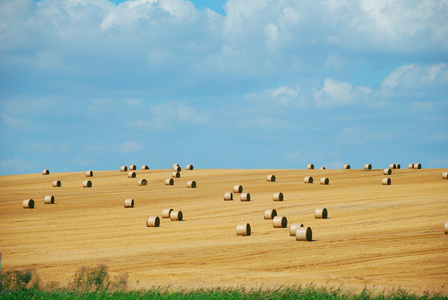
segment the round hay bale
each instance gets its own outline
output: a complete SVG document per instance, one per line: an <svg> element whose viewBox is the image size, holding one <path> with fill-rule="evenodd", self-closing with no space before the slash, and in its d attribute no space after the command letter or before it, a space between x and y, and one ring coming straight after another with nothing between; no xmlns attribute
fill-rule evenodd
<svg viewBox="0 0 448 300"><path fill-rule="evenodd" d="M173 170L175 167L179 167L179 164L173 164L172 166Z"/></svg>
<svg viewBox="0 0 448 300"><path fill-rule="evenodd" d="M396 169L400 169L401 168L400 164L396 164Z"/></svg>
<svg viewBox="0 0 448 300"><path fill-rule="evenodd" d="M24 200L22 204L23 208L27 209L25 208L33 209L35 205L34 200L32 199L27 199L25 200Z"/></svg>
<svg viewBox="0 0 448 300"><path fill-rule="evenodd" d="M174 179L173 178L169 178L165 180L165 185L173 185L174 183Z"/></svg>
<svg viewBox="0 0 448 300"><path fill-rule="evenodd" d="M329 178L323 177L320 179L320 184L323 185L328 185L329 183Z"/></svg>
<svg viewBox="0 0 448 300"><path fill-rule="evenodd" d="M129 170L136 170L136 165L130 165L129 168Z"/></svg>
<svg viewBox="0 0 448 300"><path fill-rule="evenodd" d="M421 169L422 167L420 163L417 163L413 164L413 169Z"/></svg>
<svg viewBox="0 0 448 300"><path fill-rule="evenodd" d="M446 221L444 225L444 230L445 234L448 234L448 221Z"/></svg>
<svg viewBox="0 0 448 300"><path fill-rule="evenodd" d="M349 164L344 164L343 167L343 169L350 169L351 168Z"/></svg>
<svg viewBox="0 0 448 300"><path fill-rule="evenodd" d="M290 231L289 229L290 235L291 236L296 236L296 233L297 229L304 226L302 223L292 223L290 226Z"/></svg>
<svg viewBox="0 0 448 300"><path fill-rule="evenodd" d="M266 209L264 213L264 219L266 220L273 219L276 215L277 217L277 213L275 209Z"/></svg>
<svg viewBox="0 0 448 300"><path fill-rule="evenodd" d="M181 167L179 166L175 166L177 167L173 167L173 171L176 172L180 172L181 171Z"/></svg>
<svg viewBox="0 0 448 300"><path fill-rule="evenodd" d="M172 177L175 178L180 178L180 172L172 172Z"/></svg>
<svg viewBox="0 0 448 300"><path fill-rule="evenodd" d="M273 227L276 228L286 228L287 226L287 218L283 216L275 216L273 219Z"/></svg>
<svg viewBox="0 0 448 300"><path fill-rule="evenodd" d="M55 187L61 187L61 182L62 181L56 180L52 182L52 186Z"/></svg>
<svg viewBox="0 0 448 300"><path fill-rule="evenodd" d="M85 174L86 177L93 177L93 171L86 171Z"/></svg>
<svg viewBox="0 0 448 300"><path fill-rule="evenodd" d="M276 180L276 176L274 175L268 175L267 177L267 181L270 182L275 182Z"/></svg>
<svg viewBox="0 0 448 300"><path fill-rule="evenodd" d="M383 170L383 174L386 175L391 175L392 173L392 169L388 168L386 168Z"/></svg>
<svg viewBox="0 0 448 300"><path fill-rule="evenodd" d="M54 196L52 195L47 195L46 197L45 195L44 202L46 204L54 204Z"/></svg>
<svg viewBox="0 0 448 300"><path fill-rule="evenodd" d="M141 168L141 170L149 170L149 167L146 165L142 165Z"/></svg>
<svg viewBox="0 0 448 300"><path fill-rule="evenodd" d="M313 183L313 177L309 176L306 176L304 179L304 183Z"/></svg>
<svg viewBox="0 0 448 300"><path fill-rule="evenodd" d="M328 212L326 208L319 208L315 209L314 215L316 219L327 219L328 217Z"/></svg>
<svg viewBox="0 0 448 300"><path fill-rule="evenodd" d="M250 194L248 193L241 193L240 196L240 200L243 201L248 201L246 202L250 201Z"/></svg>
<svg viewBox="0 0 448 300"><path fill-rule="evenodd" d="M389 167L389 169L396 169L396 164L390 164Z"/></svg>
<svg viewBox="0 0 448 300"><path fill-rule="evenodd" d="M273 201L283 201L284 197L283 198L283 193L279 192L280 193L274 193L273 196Z"/></svg>
<svg viewBox="0 0 448 300"><path fill-rule="evenodd" d="M136 177L136 173L137 172L131 171L129 172L128 173L128 178L135 178Z"/></svg>
<svg viewBox="0 0 448 300"><path fill-rule="evenodd" d="M133 208L134 206L134 199L125 199L124 206L126 208Z"/></svg>
<svg viewBox="0 0 448 300"><path fill-rule="evenodd" d="M312 231L310 227L299 227L296 231L296 241L312 241Z"/></svg>
<svg viewBox="0 0 448 300"><path fill-rule="evenodd" d="M190 188L196 188L196 181L192 180L191 180L187 182L187 187Z"/></svg>
<svg viewBox="0 0 448 300"><path fill-rule="evenodd" d="M120 169L121 172L126 172L128 170L127 166L121 166Z"/></svg>
<svg viewBox="0 0 448 300"><path fill-rule="evenodd" d="M308 164L307 167L307 169L314 169L314 164Z"/></svg>
<svg viewBox="0 0 448 300"><path fill-rule="evenodd" d="M241 185L235 185L233 188L233 192L236 193L242 193L243 189L243 186Z"/></svg>
<svg viewBox="0 0 448 300"><path fill-rule="evenodd" d="M327 168L323 166L318 169L322 170L325 170Z"/></svg>
<svg viewBox="0 0 448 300"><path fill-rule="evenodd" d="M165 208L164 210L163 208L162 214L162 218L170 218L170 215L173 210L174 209L169 208Z"/></svg>
<svg viewBox="0 0 448 300"><path fill-rule="evenodd" d="M231 192L225 192L224 195L224 199L225 201L229 201L233 200L233 193Z"/></svg>
<svg viewBox="0 0 448 300"><path fill-rule="evenodd" d="M186 166L186 170L193 170L193 165L190 164Z"/></svg>
<svg viewBox="0 0 448 300"><path fill-rule="evenodd" d="M382 185L391 185L391 179L389 178L383 178L382 181Z"/></svg>
<svg viewBox="0 0 448 300"><path fill-rule="evenodd" d="M147 228L148 227L159 227L160 225L160 220L158 216L149 216L146 221Z"/></svg>
<svg viewBox="0 0 448 300"><path fill-rule="evenodd" d="M42 171L42 175L49 175L50 173L51 172L47 169L45 169Z"/></svg>
<svg viewBox="0 0 448 300"><path fill-rule="evenodd" d="M444 179L448 179L448 172L443 172L442 175L443 180Z"/></svg>
<svg viewBox="0 0 448 300"><path fill-rule="evenodd" d="M144 186L147 185L147 180L145 179L141 179L138 181L138 185L140 186Z"/></svg>
<svg viewBox="0 0 448 300"><path fill-rule="evenodd" d="M372 169L372 165L370 164L365 164L364 167L365 170L371 170Z"/></svg>
<svg viewBox="0 0 448 300"><path fill-rule="evenodd" d="M170 216L170 220L173 221L182 221L183 219L183 215L182 211L173 211L175 210L171 211Z"/></svg>
<svg viewBox="0 0 448 300"><path fill-rule="evenodd" d="M413 164L408 164L408 169L413 169Z"/></svg>
<svg viewBox="0 0 448 300"><path fill-rule="evenodd" d="M83 186L84 188L88 188L92 187L92 183L91 180L87 180L83 181Z"/></svg>
<svg viewBox="0 0 448 300"><path fill-rule="evenodd" d="M249 223L240 223L242 224L237 224L236 228L236 232L237 236L250 236L251 234L251 228Z"/></svg>

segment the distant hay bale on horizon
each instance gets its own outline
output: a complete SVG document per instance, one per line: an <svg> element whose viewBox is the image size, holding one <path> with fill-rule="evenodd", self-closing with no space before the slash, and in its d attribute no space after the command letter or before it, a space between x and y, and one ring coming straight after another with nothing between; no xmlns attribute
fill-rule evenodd
<svg viewBox="0 0 448 300"><path fill-rule="evenodd" d="M314 164L308 164L307 167L307 169L311 170L309 169L314 169Z"/></svg>
<svg viewBox="0 0 448 300"><path fill-rule="evenodd" d="M318 219L327 219L328 217L328 212L326 208L316 208L314 214L315 218Z"/></svg>
<svg viewBox="0 0 448 300"><path fill-rule="evenodd" d="M180 178L180 172L175 172L177 171L173 172L172 173L172 178Z"/></svg>
<svg viewBox="0 0 448 300"><path fill-rule="evenodd" d="M322 170L325 170L327 168L323 166L318 169Z"/></svg>
<svg viewBox="0 0 448 300"><path fill-rule="evenodd" d="M289 229L290 236L295 236L296 234L297 229L304 226L302 223L292 223L290 226L290 231Z"/></svg>
<svg viewBox="0 0 448 300"><path fill-rule="evenodd" d="M413 169L421 169L422 167L423 166L419 163L415 163L414 165L413 163Z"/></svg>
<svg viewBox="0 0 448 300"><path fill-rule="evenodd" d="M193 165L190 164L186 166L186 170L193 170L193 168L194 170Z"/></svg>
<svg viewBox="0 0 448 300"><path fill-rule="evenodd" d="M187 187L190 188L196 188L196 181L192 180L191 180L187 182Z"/></svg>
<svg viewBox="0 0 448 300"><path fill-rule="evenodd" d="M175 165L173 165L172 170L176 172L181 172L182 168L177 164Z"/></svg>
<svg viewBox="0 0 448 300"><path fill-rule="evenodd" d="M173 185L174 183L174 179L173 178L169 178L165 180L165 185Z"/></svg>
<svg viewBox="0 0 448 300"><path fill-rule="evenodd" d="M392 169L390 168L385 168L383 171L383 175L391 175L392 173Z"/></svg>
<svg viewBox="0 0 448 300"><path fill-rule="evenodd" d="M276 180L276 176L274 175L267 175L267 181L270 182L275 182Z"/></svg>
<svg viewBox="0 0 448 300"><path fill-rule="evenodd" d="M127 166L121 166L120 169L121 172L126 172L128 170Z"/></svg>
<svg viewBox="0 0 448 300"><path fill-rule="evenodd" d="M279 192L280 193L274 193L273 196L273 201L283 201L284 199L283 193Z"/></svg>
<svg viewBox="0 0 448 300"><path fill-rule="evenodd" d="M372 165L370 164L365 164L364 167L365 170L371 170L372 169Z"/></svg>
<svg viewBox="0 0 448 300"><path fill-rule="evenodd" d="M146 221L147 228L148 227L159 227L160 225L160 220L158 216L149 216Z"/></svg>
<svg viewBox="0 0 448 300"><path fill-rule="evenodd" d="M125 199L124 206L126 208L133 208L134 206L134 199Z"/></svg>
<svg viewBox="0 0 448 300"><path fill-rule="evenodd" d="M264 213L264 219L267 220L273 219L276 215L277 217L277 211L274 209L266 209Z"/></svg>
<svg viewBox="0 0 448 300"><path fill-rule="evenodd" d="M273 221L273 227L276 228L286 228L287 226L287 218L284 216L276 216L272 219Z"/></svg>
<svg viewBox="0 0 448 300"><path fill-rule="evenodd" d="M400 169L401 167L401 165L400 164L396 164L396 169Z"/></svg>
<svg viewBox="0 0 448 300"><path fill-rule="evenodd" d="M320 179L320 184L323 185L328 185L329 183L329 178L323 177Z"/></svg>
<svg viewBox="0 0 448 300"><path fill-rule="evenodd" d="M27 199L23 201L22 205L24 209L33 209L35 205L34 200L32 199Z"/></svg>
<svg viewBox="0 0 448 300"><path fill-rule="evenodd" d="M240 201L245 201L249 202L251 198L250 195L250 193L241 193L240 196Z"/></svg>
<svg viewBox="0 0 448 300"><path fill-rule="evenodd" d="M136 173L137 172L131 171L129 172L128 173L128 178L135 178L136 177Z"/></svg>
<svg viewBox="0 0 448 300"><path fill-rule="evenodd" d="M149 170L149 167L146 165L142 165L141 168L141 170Z"/></svg>
<svg viewBox="0 0 448 300"><path fill-rule="evenodd" d="M174 210L170 212L170 220L173 221L182 221L183 219L183 215L182 211L174 211Z"/></svg>
<svg viewBox="0 0 448 300"><path fill-rule="evenodd" d="M313 177L309 176L306 176L304 179L304 183L313 183Z"/></svg>
<svg viewBox="0 0 448 300"><path fill-rule="evenodd" d="M50 173L51 172L47 169L45 169L42 171L42 175L49 175Z"/></svg>
<svg viewBox="0 0 448 300"><path fill-rule="evenodd" d="M129 170L136 170L136 165L130 165L129 168Z"/></svg>
<svg viewBox="0 0 448 300"><path fill-rule="evenodd" d="M55 187L61 187L61 181L60 180L56 180L52 182L52 186Z"/></svg>
<svg viewBox="0 0 448 300"><path fill-rule="evenodd" d="M172 208L166 208L162 210L162 218L170 218L170 215L173 210Z"/></svg>
<svg viewBox="0 0 448 300"><path fill-rule="evenodd" d="M54 204L54 196L52 195L48 195L46 196L45 196L44 200L44 204Z"/></svg>
<svg viewBox="0 0 448 300"><path fill-rule="evenodd" d="M444 225L444 230L445 234L448 234L448 221L446 221Z"/></svg>
<svg viewBox="0 0 448 300"><path fill-rule="evenodd" d="M92 187L92 183L91 180L86 180L84 181L83 182L83 188L88 188Z"/></svg>
<svg viewBox="0 0 448 300"><path fill-rule="evenodd" d="M241 185L234 185L233 190L234 193L242 193L243 189L243 186Z"/></svg>
<svg viewBox="0 0 448 300"><path fill-rule="evenodd" d="M344 164L343 167L343 169L350 169L351 168L349 164Z"/></svg>
<svg viewBox="0 0 448 300"><path fill-rule="evenodd" d="M225 201L229 201L233 200L233 193L231 192L225 192L224 195L224 199Z"/></svg>
<svg viewBox="0 0 448 300"><path fill-rule="evenodd" d="M296 241L312 241L312 231L310 227L299 227L296 231Z"/></svg>
<svg viewBox="0 0 448 300"><path fill-rule="evenodd" d="M448 179L448 172L443 172L442 175L443 180L444 179Z"/></svg>
<svg viewBox="0 0 448 300"><path fill-rule="evenodd" d="M383 178L382 181L382 185L391 185L391 179L389 178Z"/></svg>
<svg viewBox="0 0 448 300"><path fill-rule="evenodd" d="M138 181L138 185L141 186L146 186L147 184L147 180L145 179L141 179Z"/></svg>
<svg viewBox="0 0 448 300"><path fill-rule="evenodd" d="M251 227L249 223L239 223L241 224L237 224L236 228L236 232L237 236L250 236L251 234Z"/></svg>
<svg viewBox="0 0 448 300"><path fill-rule="evenodd" d="M389 169L396 169L397 167L397 165L395 164L390 164L389 167Z"/></svg>
<svg viewBox="0 0 448 300"><path fill-rule="evenodd" d="M85 174L86 177L93 177L93 171L86 171Z"/></svg>
<svg viewBox="0 0 448 300"><path fill-rule="evenodd" d="M179 164L176 163L172 165L173 170L175 167L179 167Z"/></svg>
<svg viewBox="0 0 448 300"><path fill-rule="evenodd" d="M413 169L413 164L411 163L412 164L408 164L408 169Z"/></svg>

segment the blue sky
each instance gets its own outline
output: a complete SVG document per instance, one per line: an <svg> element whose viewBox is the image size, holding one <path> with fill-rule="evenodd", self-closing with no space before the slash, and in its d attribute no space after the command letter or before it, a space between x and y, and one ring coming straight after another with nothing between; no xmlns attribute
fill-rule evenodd
<svg viewBox="0 0 448 300"><path fill-rule="evenodd" d="M151 0L118 1L100 0L0 0L0 175L37 173L46 167L53 172L119 169L120 165L146 164L153 169L170 168L173 163L192 164L197 168L235 168L304 169L308 163L339 169L346 163L357 169L370 162L374 168L383 168L392 163L422 163L424 168L448 168L448 1L380 1L374 0L352 1L237 0L219 1Z"/></svg>

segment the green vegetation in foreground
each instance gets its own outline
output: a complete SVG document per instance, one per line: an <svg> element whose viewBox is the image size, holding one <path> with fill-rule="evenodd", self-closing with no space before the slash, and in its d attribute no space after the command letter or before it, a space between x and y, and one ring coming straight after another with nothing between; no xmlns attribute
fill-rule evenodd
<svg viewBox="0 0 448 300"><path fill-rule="evenodd" d="M220 289L208 290L202 289L190 291L174 291L164 290L160 288L156 289L132 291L126 291L127 285L127 274L121 275L111 280L108 274L106 266L100 265L95 268L82 267L75 275L67 288L60 288L58 282L52 282L44 288L39 288L39 278L33 270L21 271L9 271L3 274L3 282L0 294L0 299L93 299L127 299L131 300L142 299L239 299L352 299L366 300L371 299L391 299L395 300L404 299L429 299L434 300L443 299L448 300L448 297L437 294L427 294L419 296L400 290L387 294L375 294L365 290L359 294L349 295L337 290L331 290L313 287L284 288L273 290Z"/></svg>

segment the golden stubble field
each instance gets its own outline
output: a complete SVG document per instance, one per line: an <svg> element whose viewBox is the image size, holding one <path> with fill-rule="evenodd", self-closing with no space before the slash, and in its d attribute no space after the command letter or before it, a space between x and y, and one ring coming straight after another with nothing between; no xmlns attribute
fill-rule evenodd
<svg viewBox="0 0 448 300"><path fill-rule="evenodd" d="M443 169L395 169L390 177L393 185L383 186L380 181L385 177L381 170L241 170L213 169L183 170L172 186L165 186L164 180L171 177L171 170L136 170L137 178L127 178L127 172L113 171L95 171L92 178L86 178L84 172L0 176L0 247L4 271L16 269L35 269L43 284L54 280L66 285L80 267L107 264L111 276L128 272L130 288L150 288L156 286L187 289L200 288L273 288L314 285L319 287L338 288L350 292L358 292L365 288L380 292L400 288L420 294L426 292L448 294L448 235L444 234L443 225L448 219L448 180L442 178ZM313 229L313 242L299 242L289 235L288 228L273 228L272 220L264 220L263 213L267 208L275 208L278 214L287 217L288 223L299 222ZM241 202L238 194L234 194L234 201L223 201L224 192L231 192L234 184L240 184L251 196L251 202ZM164 207L183 211L184 221L172 221L160 218ZM253 235L244 237L236 235L235 226L242 222L250 223ZM161 220L160 228L146 228L146 217L157 214ZM314 210L320 206L328 209L329 219L314 219ZM34 209L22 209L22 200L33 198L36 204ZM285 200L281 202L273 202L272 195L277 192L283 192ZM124 208L125 198L134 198L135 208ZM44 204L45 195L54 195L56 204ZM302 179L310 174L315 179L314 184L305 184ZM331 183L326 186L318 184L321 177L328 177ZM92 188L82 188L82 181L90 179L93 184ZM195 180L198 186L194 189L186 187L187 180ZM266 182L267 174L275 174L277 182ZM139 187L137 183L140 178L148 179L148 185ZM62 187L52 187L52 180L61 180Z"/></svg>

